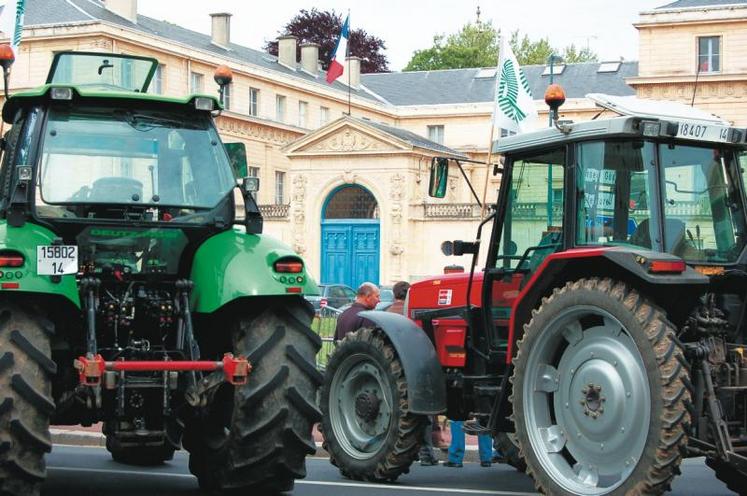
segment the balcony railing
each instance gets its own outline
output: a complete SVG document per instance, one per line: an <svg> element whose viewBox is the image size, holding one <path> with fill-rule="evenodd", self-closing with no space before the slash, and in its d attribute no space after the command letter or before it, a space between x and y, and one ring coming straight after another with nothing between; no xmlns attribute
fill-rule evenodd
<svg viewBox="0 0 747 496"><path fill-rule="evenodd" d="M259 205L259 209L261 213L263 218L268 219L283 219L288 218L290 204L266 204L264 205Z"/></svg>
<svg viewBox="0 0 747 496"><path fill-rule="evenodd" d="M425 217L428 218L453 219L466 219L479 218L481 209L477 204L467 203L458 203L440 204L435 203L431 204L425 204Z"/></svg>

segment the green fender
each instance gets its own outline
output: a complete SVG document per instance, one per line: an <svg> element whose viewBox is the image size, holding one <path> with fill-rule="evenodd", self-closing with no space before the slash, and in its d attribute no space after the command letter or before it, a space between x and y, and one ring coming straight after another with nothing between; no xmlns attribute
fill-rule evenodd
<svg viewBox="0 0 747 496"><path fill-rule="evenodd" d="M0 220L0 250L10 250L21 253L24 258L23 266L15 268L8 268L0 267L1 276L0 283L18 283L18 288L0 288L3 293L12 293L25 292L50 294L63 296L80 309L80 303L75 274L63 275L58 282L53 282L50 276L37 275L37 246L44 245L50 245L58 236L47 228L28 222L19 227L9 226L5 220Z"/></svg>
<svg viewBox="0 0 747 496"><path fill-rule="evenodd" d="M210 238L199 247L194 258L191 275L194 286L191 297L191 305L194 312L211 313L228 303L242 297L299 294L319 294L318 286L307 273L305 263L302 273L288 274L275 272L273 266L278 259L286 257L300 258L292 249L276 239L263 235L247 234L242 227L235 227Z"/></svg>

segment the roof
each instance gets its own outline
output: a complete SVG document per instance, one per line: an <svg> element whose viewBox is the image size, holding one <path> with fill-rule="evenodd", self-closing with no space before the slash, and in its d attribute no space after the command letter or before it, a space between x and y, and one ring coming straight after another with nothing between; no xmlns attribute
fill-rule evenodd
<svg viewBox="0 0 747 496"><path fill-rule="evenodd" d="M718 7L730 5L747 6L747 0L678 0L672 3L658 7L654 10L668 10L675 9L698 8Z"/></svg>
<svg viewBox="0 0 747 496"><path fill-rule="evenodd" d="M101 21L125 27L163 38L201 50L273 71L289 76L337 90L347 95L349 87L338 80L331 85L326 84L326 73L321 70L317 78L301 70L293 70L278 63L277 58L268 53L232 43L226 48L213 44L210 35L190 30L166 21L161 21L138 14L136 24L104 8L101 0L34 0L26 4L24 23L27 27L39 25L83 22L88 21ZM380 101L362 89L351 89L352 95L372 101Z"/></svg>
<svg viewBox="0 0 747 496"><path fill-rule="evenodd" d="M369 74L361 74L362 84L394 105L429 105L489 102L494 100L495 74L490 77L475 77L486 70L478 68L464 69ZM638 62L622 62L617 72L598 72L599 62L590 63L568 64L560 75L554 75L554 82L561 84L565 90L567 98L582 98L588 93L606 93L618 95L634 95L636 91L625 83L624 78L636 76L638 72ZM541 99L549 82L549 76L542 75L545 70L545 65L528 65L523 68L535 99Z"/></svg>
<svg viewBox="0 0 747 496"><path fill-rule="evenodd" d="M441 144L435 142L413 132L404 129L373 121L351 117L358 122L375 128L381 131L389 134L415 147L421 148L456 157L468 158L465 155Z"/></svg>
<svg viewBox="0 0 747 496"><path fill-rule="evenodd" d="M104 22L132 29L224 57L272 71L340 92L342 97L347 95L348 87L339 80L331 85L326 84L324 71L315 77L301 70L295 71L278 63L277 58L265 52L233 43L226 48L213 44L210 35L190 30L169 22L138 15L136 24L104 8L101 0L34 0L26 4L25 22L27 26L85 22ZM475 77L487 70L475 68L450 70L361 74L362 88L350 90L352 94L360 98L379 103L383 101L393 105L426 105L479 103L493 101L495 77ZM586 93L605 93L619 95L634 95L634 90L625 83L624 79L638 74L638 62L623 62L617 72L598 72L599 63L568 64L561 75L555 75L554 79L564 87L568 98L583 98ZM536 99L541 99L549 80L543 73L545 65L528 65L523 68ZM692 0L679 0L676 4L696 1ZM708 4L709 0L698 0Z"/></svg>

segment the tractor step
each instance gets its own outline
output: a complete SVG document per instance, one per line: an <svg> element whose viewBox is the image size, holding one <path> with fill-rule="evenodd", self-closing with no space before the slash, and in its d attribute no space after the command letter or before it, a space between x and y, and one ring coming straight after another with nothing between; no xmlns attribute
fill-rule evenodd
<svg viewBox="0 0 747 496"><path fill-rule="evenodd" d="M487 434L492 434L492 430L490 428L480 425L477 420L468 420L463 422L463 429L466 434L474 435Z"/></svg>
<svg viewBox="0 0 747 496"><path fill-rule="evenodd" d="M179 372L192 371L202 371L211 372L223 370L225 381L233 385L241 385L246 383L251 369L251 364L243 357L234 357L231 353L226 353L221 361L172 361L168 360L156 361L127 361L123 360L113 361L106 361L99 353L92 358L81 356L73 362L79 373L79 380L82 385L93 387L101 385L103 375L106 371L121 372L175 371Z"/></svg>

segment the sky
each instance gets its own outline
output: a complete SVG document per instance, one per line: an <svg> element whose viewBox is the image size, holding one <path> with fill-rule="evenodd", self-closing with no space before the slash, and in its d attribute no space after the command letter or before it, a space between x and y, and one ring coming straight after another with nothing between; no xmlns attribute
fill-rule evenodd
<svg viewBox="0 0 747 496"><path fill-rule="evenodd" d="M270 2L251 0L212 0L208 1L182 0L139 0L138 13L160 20L165 20L208 35L211 28L210 13L225 12L233 14L231 21L231 41L260 50L266 41L275 39L284 25L301 9L333 10L345 14L350 11L351 29L362 29L385 40L390 70L400 70L407 64L415 50L429 48L432 44L434 35L456 33L464 24L475 21L477 8L479 4L482 21L491 21L495 27L510 32L517 30L535 40L547 37L552 46L561 50L572 43L581 48L587 46L597 53L601 60L638 60L638 34L633 25L640 13L672 2L674 0L489 0L350 0L345 2L338 0L317 0L313 1L277 0Z"/></svg>

